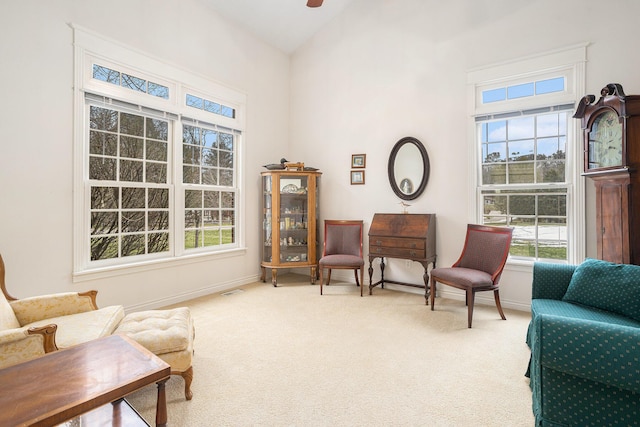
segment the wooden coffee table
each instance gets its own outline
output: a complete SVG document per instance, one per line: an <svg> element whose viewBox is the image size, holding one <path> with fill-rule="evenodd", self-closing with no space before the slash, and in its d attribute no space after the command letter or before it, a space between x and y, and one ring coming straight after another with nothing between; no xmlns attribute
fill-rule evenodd
<svg viewBox="0 0 640 427"><path fill-rule="evenodd" d="M152 353L126 336L113 335L50 353L36 359L0 370L0 382L2 389L0 396L0 426L49 426L58 424L112 402L116 405L123 403L119 400L133 392L155 382L158 386L156 426L165 426L167 422L165 384L170 375L170 366Z"/></svg>

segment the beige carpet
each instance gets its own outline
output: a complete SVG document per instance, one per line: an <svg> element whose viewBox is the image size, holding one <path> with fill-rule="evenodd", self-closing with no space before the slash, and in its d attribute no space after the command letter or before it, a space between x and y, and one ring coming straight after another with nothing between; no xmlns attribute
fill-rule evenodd
<svg viewBox="0 0 640 427"><path fill-rule="evenodd" d="M267 282L243 286L239 292L207 296L181 304L191 307L196 327L193 391L193 401L184 401L182 378L174 376L167 384L169 426L509 426L533 426L530 391L524 374L529 355L525 340L529 314L506 309L507 322L501 320L494 306L475 306L473 330L466 327L466 307L459 301L436 299L436 311L432 312L421 295L376 288L373 295L361 297L355 285L337 283L325 288L325 296L319 296L319 285L311 286L303 275L280 275L277 289ZM156 396L155 387L148 387L127 398L153 426Z"/></svg>

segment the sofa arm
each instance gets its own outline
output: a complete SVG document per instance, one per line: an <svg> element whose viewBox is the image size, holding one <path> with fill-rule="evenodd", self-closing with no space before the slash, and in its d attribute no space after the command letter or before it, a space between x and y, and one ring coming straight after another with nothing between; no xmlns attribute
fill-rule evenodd
<svg viewBox="0 0 640 427"><path fill-rule="evenodd" d="M30 360L41 356L49 352L56 350L55 339L56 325L51 324L38 328L22 328L0 331L0 369Z"/></svg>
<svg viewBox="0 0 640 427"><path fill-rule="evenodd" d="M83 293L77 293L71 292L45 295L26 298L9 302L20 325L26 325L34 322L51 318L73 314L95 310L97 309L96 300L97 291L91 291Z"/></svg>
<svg viewBox="0 0 640 427"><path fill-rule="evenodd" d="M541 366L560 372L633 392L640 393L640 328L575 318L571 318L542 314L534 320L534 335L532 347L532 355L536 370Z"/></svg>
<svg viewBox="0 0 640 427"><path fill-rule="evenodd" d="M561 300L565 294L571 280L573 274L577 266L573 265L538 262L535 262L533 268L532 299L548 299Z"/></svg>

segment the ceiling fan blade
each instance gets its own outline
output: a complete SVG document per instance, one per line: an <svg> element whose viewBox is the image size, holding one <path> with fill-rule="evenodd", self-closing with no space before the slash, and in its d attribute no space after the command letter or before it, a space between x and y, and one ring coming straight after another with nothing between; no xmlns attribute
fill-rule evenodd
<svg viewBox="0 0 640 427"><path fill-rule="evenodd" d="M312 8L321 6L323 2L323 0L308 0L307 5L308 7Z"/></svg>

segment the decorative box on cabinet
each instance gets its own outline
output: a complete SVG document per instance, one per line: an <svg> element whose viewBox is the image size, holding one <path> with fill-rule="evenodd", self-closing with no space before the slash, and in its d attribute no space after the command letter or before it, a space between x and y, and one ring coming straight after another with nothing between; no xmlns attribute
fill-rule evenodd
<svg viewBox="0 0 640 427"><path fill-rule="evenodd" d="M311 284L314 284L317 276L318 236L317 224L318 220L318 204L319 184L321 172L317 171L291 170L273 170L262 173L262 230L261 234L262 246L261 271L261 281L266 282L266 268L271 269L273 286L277 286L277 270L281 268L297 268L310 267Z"/></svg>
<svg viewBox="0 0 640 427"><path fill-rule="evenodd" d="M379 284L383 288L385 283L390 283L421 288L425 288L425 298L428 302L430 288L429 284L428 265L432 263L432 268L435 268L436 258L435 214L389 214L375 213L369 231L369 293L372 294L372 289ZM419 262L425 268L423 277L424 285L401 282L385 279L384 274L385 265L384 257L409 260ZM375 283L372 283L373 270L372 263L377 256L381 258L380 266L381 272L381 279Z"/></svg>

